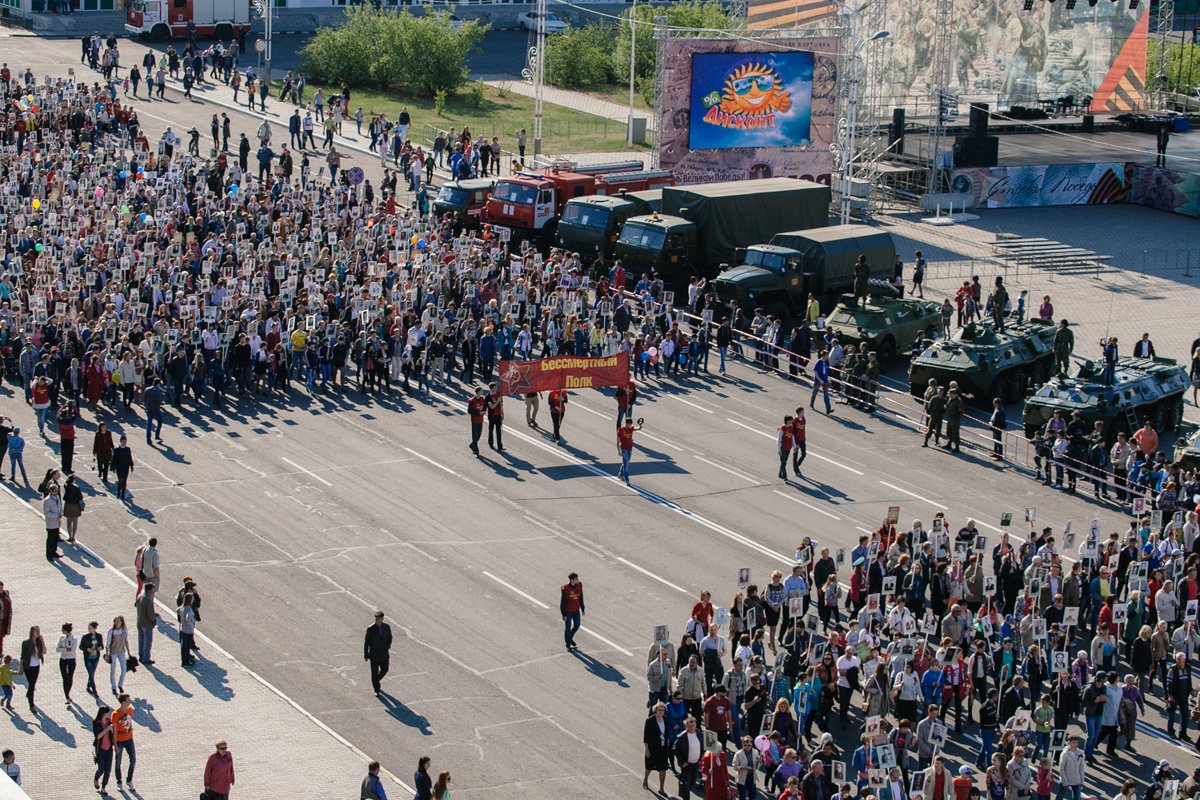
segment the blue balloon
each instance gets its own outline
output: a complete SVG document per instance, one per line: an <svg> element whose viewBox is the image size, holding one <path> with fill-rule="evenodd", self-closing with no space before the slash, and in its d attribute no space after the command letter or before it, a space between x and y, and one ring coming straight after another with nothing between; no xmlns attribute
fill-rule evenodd
<svg viewBox="0 0 1200 800"><path fill-rule="evenodd" d="M650 355L647 351L643 351L640 356L640 360L647 363L650 359Z"/></svg>
<svg viewBox="0 0 1200 800"><path fill-rule="evenodd" d="M229 194L236 194L239 190L239 184L232 184L229 188Z"/></svg>
<svg viewBox="0 0 1200 800"><path fill-rule="evenodd" d="M127 172L125 171L120 171L119 173L119 177L123 180L127 178Z"/></svg>
<svg viewBox="0 0 1200 800"><path fill-rule="evenodd" d="M426 249L427 245L425 239L420 239L417 243L418 250L423 251Z"/></svg>
<svg viewBox="0 0 1200 800"><path fill-rule="evenodd" d="M143 212L140 216L140 221L144 223L145 223L147 219L147 214Z"/></svg>
<svg viewBox="0 0 1200 800"><path fill-rule="evenodd" d="M687 355L683 353L679 353L679 363L682 365L686 365L687 361Z"/></svg>

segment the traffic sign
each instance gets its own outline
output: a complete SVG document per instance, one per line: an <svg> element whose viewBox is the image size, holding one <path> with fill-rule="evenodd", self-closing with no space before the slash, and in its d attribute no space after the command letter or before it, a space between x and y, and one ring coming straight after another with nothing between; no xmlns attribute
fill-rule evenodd
<svg viewBox="0 0 1200 800"><path fill-rule="evenodd" d="M347 171L347 178L350 183L356 185L363 182L365 175L361 167L354 167Z"/></svg>
<svg viewBox="0 0 1200 800"><path fill-rule="evenodd" d="M261 39L257 39L254 44L256 52L260 53L264 53L267 48L267 44L265 40Z"/></svg>

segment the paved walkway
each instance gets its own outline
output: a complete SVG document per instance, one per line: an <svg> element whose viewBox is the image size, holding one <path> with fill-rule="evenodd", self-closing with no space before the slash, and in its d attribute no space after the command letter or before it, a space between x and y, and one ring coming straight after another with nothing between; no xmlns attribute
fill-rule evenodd
<svg viewBox="0 0 1200 800"><path fill-rule="evenodd" d="M251 798L352 797L358 790L368 757L329 729L199 631L202 656L193 670L181 668L172 610L163 605L154 646L155 665L127 676L124 687L134 699L138 765L133 779L137 792L116 793L115 780L108 785L113 796L145 800L196 797L203 789L203 767L216 739L226 739L234 756L237 782L232 796ZM52 567L44 558L44 531L40 515L5 487L0 496L0 576L12 597L14 612L13 634L5 640L5 652L19 654L20 643L32 625L39 625L52 656L63 622L72 622L76 636L86 634L88 621L99 621L104 632L118 613L135 626L134 583L124 574L84 548L63 544L64 559ZM86 692L86 673L80 661L76 675L72 706L65 706L56 657L43 668L37 687L38 716L31 715L24 698L25 681L18 677L13 712L0 715L0 748L13 749L22 768L23 789L36 800L75 800L92 794L91 720L99 706ZM103 662L96 676L101 702L111 705L115 702ZM385 790L402 797L413 792L394 778L385 775ZM204 594L205 607L220 602L220 597ZM30 448L38 447L36 428L30 437ZM79 538L87 540L86 517ZM131 554L139 537L130 534ZM175 587L169 587L168 601L173 602Z"/></svg>
<svg viewBox="0 0 1200 800"><path fill-rule="evenodd" d="M546 85L543 91L544 102L569 108L585 113L624 123L629 119L629 106L611 102L583 93ZM497 88L502 88L527 97L533 97L536 89L532 84L518 80L484 80L487 84ZM635 109L635 116L647 118L647 131L656 131L658 123L657 115L642 109Z"/></svg>

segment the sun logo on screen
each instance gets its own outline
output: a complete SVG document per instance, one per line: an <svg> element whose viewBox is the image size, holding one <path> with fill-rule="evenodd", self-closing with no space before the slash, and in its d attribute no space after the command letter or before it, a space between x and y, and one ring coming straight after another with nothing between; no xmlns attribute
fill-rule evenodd
<svg viewBox="0 0 1200 800"><path fill-rule="evenodd" d="M790 93L783 86L783 82L777 71L760 63L755 62L738 67L725 77L720 106L722 111L732 114L762 115L788 111L792 104Z"/></svg>

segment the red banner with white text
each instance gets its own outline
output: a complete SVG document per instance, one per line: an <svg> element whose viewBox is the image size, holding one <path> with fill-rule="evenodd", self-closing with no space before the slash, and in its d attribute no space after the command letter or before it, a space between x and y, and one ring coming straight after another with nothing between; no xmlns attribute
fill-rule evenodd
<svg viewBox="0 0 1200 800"><path fill-rule="evenodd" d="M629 382L629 357L626 352L600 358L589 358L570 356L559 356L531 361L500 361L500 393L507 395L515 395L559 389L587 389L623 385Z"/></svg>

